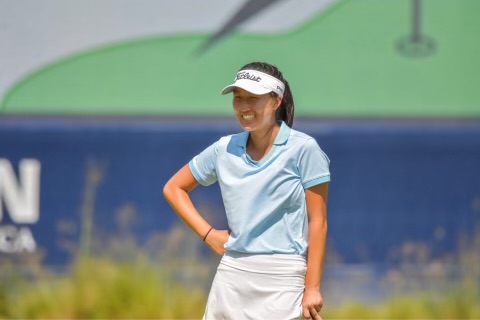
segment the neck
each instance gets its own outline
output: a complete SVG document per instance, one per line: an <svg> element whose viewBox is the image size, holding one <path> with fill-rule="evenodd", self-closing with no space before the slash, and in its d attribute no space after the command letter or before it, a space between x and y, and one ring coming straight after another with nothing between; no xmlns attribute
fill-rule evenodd
<svg viewBox="0 0 480 320"><path fill-rule="evenodd" d="M260 131L251 132L249 137L248 144L252 149L262 152L267 152L273 144L278 133L280 128L280 127L275 121L275 124L268 128L264 130Z"/></svg>

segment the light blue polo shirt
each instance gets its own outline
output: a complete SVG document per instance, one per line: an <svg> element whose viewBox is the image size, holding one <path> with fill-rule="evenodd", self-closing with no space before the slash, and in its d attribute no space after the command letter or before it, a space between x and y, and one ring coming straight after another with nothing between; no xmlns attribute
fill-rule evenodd
<svg viewBox="0 0 480 320"><path fill-rule="evenodd" d="M283 122L270 151L259 161L255 161L245 152L249 131L223 137L196 156L188 164L194 177L201 185L208 186L218 181L224 204L228 223L231 233L225 247L227 251L246 253L269 254L277 253L306 255L308 239L308 222L304 189L330 181L329 160L313 138L301 132L291 129Z"/></svg>

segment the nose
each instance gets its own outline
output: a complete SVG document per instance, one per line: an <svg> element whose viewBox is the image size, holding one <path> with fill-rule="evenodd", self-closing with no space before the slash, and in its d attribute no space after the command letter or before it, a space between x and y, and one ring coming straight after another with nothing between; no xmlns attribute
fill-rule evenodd
<svg viewBox="0 0 480 320"><path fill-rule="evenodd" d="M250 106L248 102L244 100L239 100L241 101L237 101L236 106L237 110L244 112L250 110Z"/></svg>

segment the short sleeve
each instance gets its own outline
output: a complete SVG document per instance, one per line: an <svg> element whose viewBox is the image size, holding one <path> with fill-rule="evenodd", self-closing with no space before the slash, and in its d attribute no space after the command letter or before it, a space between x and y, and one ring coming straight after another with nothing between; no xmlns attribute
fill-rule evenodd
<svg viewBox="0 0 480 320"><path fill-rule="evenodd" d="M303 187L306 189L316 185L330 181L330 173L329 169L330 161L326 154L321 149L317 143L313 138L309 138L304 144L300 153L298 167L300 174Z"/></svg>
<svg viewBox="0 0 480 320"><path fill-rule="evenodd" d="M189 167L194 177L200 185L207 186L212 184L217 181L216 165L218 146L218 141L208 147L203 151L192 159L189 163Z"/></svg>

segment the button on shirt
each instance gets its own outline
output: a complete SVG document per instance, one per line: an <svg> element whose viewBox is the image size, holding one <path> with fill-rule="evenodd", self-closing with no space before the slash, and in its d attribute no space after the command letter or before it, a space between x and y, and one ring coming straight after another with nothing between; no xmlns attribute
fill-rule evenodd
<svg viewBox="0 0 480 320"><path fill-rule="evenodd" d="M189 163L190 170L200 185L208 186L218 181L224 204L228 223L231 233L225 247L226 251L247 253L270 254L276 253L306 255L308 236L308 224L304 189L330 181L329 160L313 138L301 132L291 129L283 122L271 149L259 162L254 160L246 153L246 146L249 135L248 131L223 137L196 156Z"/></svg>

